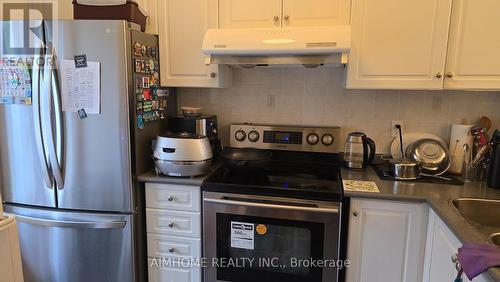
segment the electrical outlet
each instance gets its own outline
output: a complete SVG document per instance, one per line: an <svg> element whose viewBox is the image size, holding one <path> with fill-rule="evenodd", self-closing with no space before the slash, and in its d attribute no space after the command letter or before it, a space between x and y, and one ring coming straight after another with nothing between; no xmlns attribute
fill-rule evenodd
<svg viewBox="0 0 500 282"><path fill-rule="evenodd" d="M391 130L391 138L395 138L399 136L399 129L395 126L398 125L402 125L402 121L392 121Z"/></svg>

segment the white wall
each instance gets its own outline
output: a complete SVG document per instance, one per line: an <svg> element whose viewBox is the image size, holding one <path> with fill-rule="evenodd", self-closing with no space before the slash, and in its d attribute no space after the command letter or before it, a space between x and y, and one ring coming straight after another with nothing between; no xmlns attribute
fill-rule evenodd
<svg viewBox="0 0 500 282"><path fill-rule="evenodd" d="M377 144L379 154L388 152L392 140L390 136L391 120L403 120L403 132L423 131L439 135L448 141L450 132L450 124L465 118L476 123L483 114L493 119L495 129L500 125L500 92L431 91L359 90L347 90L343 88L344 68L321 68L317 69L295 68L262 68L260 69L234 69L233 87L226 89L180 89L179 102L180 106L204 106L205 113L218 114L222 142L227 145L228 135L228 127L229 123L246 122L297 125L307 125L338 126L342 127L342 145L348 132L357 130L366 132ZM274 98L274 105L269 100L269 96Z"/></svg>

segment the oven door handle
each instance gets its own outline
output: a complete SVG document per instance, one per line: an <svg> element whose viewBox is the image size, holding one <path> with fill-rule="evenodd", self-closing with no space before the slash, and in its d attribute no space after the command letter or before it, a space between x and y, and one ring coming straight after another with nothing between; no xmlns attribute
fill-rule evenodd
<svg viewBox="0 0 500 282"><path fill-rule="evenodd" d="M292 205L275 204L271 201L265 200L269 203L252 202L251 199L241 199L241 200L233 198L230 200L224 199L204 198L204 202L218 204L237 206L262 208L288 210L310 212L326 213L333 214L339 214L339 208L328 208L312 207L300 206L295 203Z"/></svg>

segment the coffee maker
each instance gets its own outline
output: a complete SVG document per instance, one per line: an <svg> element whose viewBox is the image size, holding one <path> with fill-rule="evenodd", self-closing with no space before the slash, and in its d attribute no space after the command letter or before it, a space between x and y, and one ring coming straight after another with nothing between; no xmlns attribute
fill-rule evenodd
<svg viewBox="0 0 500 282"><path fill-rule="evenodd" d="M222 148L218 132L217 115L204 115L193 117L180 115L178 116L173 116L168 118L168 131L175 132L179 133L184 132L202 135L206 136L209 140L213 152L214 160L218 159L222 150Z"/></svg>

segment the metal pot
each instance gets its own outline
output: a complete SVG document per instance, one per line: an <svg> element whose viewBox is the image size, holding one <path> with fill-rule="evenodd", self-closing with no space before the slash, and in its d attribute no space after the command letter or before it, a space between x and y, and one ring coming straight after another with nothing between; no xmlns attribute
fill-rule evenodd
<svg viewBox="0 0 500 282"><path fill-rule="evenodd" d="M414 161L404 158L402 159L394 159L390 161L390 165L391 173L395 179L402 180L414 180L420 178L421 166L418 161Z"/></svg>

